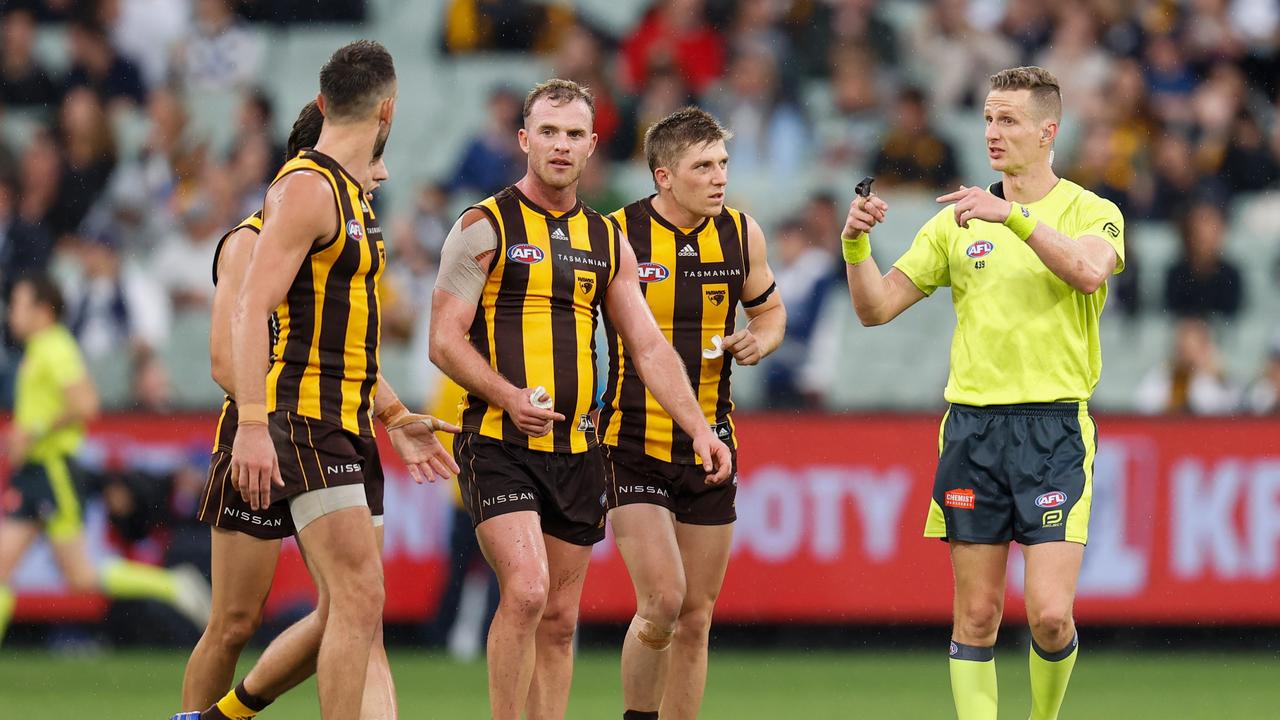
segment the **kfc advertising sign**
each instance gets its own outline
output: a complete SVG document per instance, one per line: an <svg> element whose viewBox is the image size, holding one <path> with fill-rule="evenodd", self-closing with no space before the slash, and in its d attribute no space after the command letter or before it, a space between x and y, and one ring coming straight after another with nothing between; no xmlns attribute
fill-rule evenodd
<svg viewBox="0 0 1280 720"><path fill-rule="evenodd" d="M716 617L733 622L865 623L870 622L948 622L951 608L951 576L945 543L921 538L937 455L938 417L741 415L736 420L741 450L734 551ZM1280 623L1280 421L1101 418L1088 549L1080 579L1077 615L1086 623ZM389 447L382 448L388 474L386 530L387 620L412 621L432 616L441 590L451 509L447 487L412 484ZM206 457L214 416L171 418L116 416L97 423L83 457L87 466L162 468ZM596 546L581 609L585 621L624 621L635 612L631 586L611 536ZM21 594L19 617L35 618L100 613L101 602L66 597L45 553L39 550L26 558L15 583ZM295 548L287 544L270 608L306 601L313 592ZM1021 618L1021 558L1015 549L1010 558L1008 619ZM90 545L104 549L112 544L96 502L89 505ZM145 557L147 546L129 552ZM1060 499L1044 497L1046 508Z"/></svg>

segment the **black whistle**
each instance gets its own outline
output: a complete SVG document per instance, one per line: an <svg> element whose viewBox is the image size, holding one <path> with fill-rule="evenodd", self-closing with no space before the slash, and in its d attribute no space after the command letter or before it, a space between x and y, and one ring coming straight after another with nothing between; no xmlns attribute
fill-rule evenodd
<svg viewBox="0 0 1280 720"><path fill-rule="evenodd" d="M855 186L855 194L863 198L868 198L872 191L872 184L875 178L872 176L866 176Z"/></svg>

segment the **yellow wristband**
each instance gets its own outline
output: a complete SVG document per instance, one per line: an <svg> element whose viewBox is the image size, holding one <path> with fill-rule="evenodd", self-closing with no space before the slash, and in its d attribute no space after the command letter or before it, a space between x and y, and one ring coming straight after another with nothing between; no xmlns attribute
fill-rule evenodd
<svg viewBox="0 0 1280 720"><path fill-rule="evenodd" d="M1009 216L1004 220L1004 225L1025 242L1034 231L1038 223L1026 207L1017 203L1011 203L1011 210Z"/></svg>
<svg viewBox="0 0 1280 720"><path fill-rule="evenodd" d="M388 430L393 428L391 426L395 424L404 417L411 414L407 407L400 401L398 400L377 414L378 418Z"/></svg>
<svg viewBox="0 0 1280 720"><path fill-rule="evenodd" d="M856 237L852 238L841 237L842 247L842 253L845 261L849 264L857 264L866 260L871 254L871 248L868 233L859 233Z"/></svg>
<svg viewBox="0 0 1280 720"><path fill-rule="evenodd" d="M268 416L265 404L241 404L237 406L238 414L238 425L267 425Z"/></svg>

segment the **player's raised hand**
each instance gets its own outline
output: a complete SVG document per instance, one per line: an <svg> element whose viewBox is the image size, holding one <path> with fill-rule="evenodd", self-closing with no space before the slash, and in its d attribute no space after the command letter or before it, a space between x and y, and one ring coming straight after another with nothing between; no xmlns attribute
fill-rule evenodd
<svg viewBox="0 0 1280 720"><path fill-rule="evenodd" d="M852 239L864 233L869 233L874 226L884 221L888 210L888 204L878 196L873 194L867 197L858 196L850 203L850 208L842 234L842 238Z"/></svg>
<svg viewBox="0 0 1280 720"><path fill-rule="evenodd" d="M721 346L724 351L731 353L739 365L755 365L762 359L763 353L759 342L755 335L747 328L743 329L725 337Z"/></svg>
<svg viewBox="0 0 1280 720"><path fill-rule="evenodd" d="M695 455L701 459L704 469L707 473L705 482L710 485L718 485L728 480L733 470L733 463L732 454L728 447L709 429L693 438L693 448Z"/></svg>
<svg viewBox="0 0 1280 720"><path fill-rule="evenodd" d="M242 424L238 427L232 450L231 469L232 483L255 512L270 507L270 490L272 485L283 488L284 484L280 474L277 455L267 426L262 424Z"/></svg>
<svg viewBox="0 0 1280 720"><path fill-rule="evenodd" d="M968 230L968 221L977 220L1003 224L1008 217L1012 207L1009 201L997 197L984 188L977 186L961 186L957 191L935 198L940 204L956 203L953 209L957 225Z"/></svg>
<svg viewBox="0 0 1280 720"><path fill-rule="evenodd" d="M457 434L461 428L429 415L410 413L399 417L396 422L386 428L393 446L404 462L413 480L417 483L445 480L460 471L451 453L440 442L434 432L441 431Z"/></svg>
<svg viewBox="0 0 1280 720"><path fill-rule="evenodd" d="M530 388L512 389L504 399L503 408L520 431L531 437L541 437L550 433L555 422L565 421L565 416L554 411L552 398L542 388L535 399L535 389Z"/></svg>

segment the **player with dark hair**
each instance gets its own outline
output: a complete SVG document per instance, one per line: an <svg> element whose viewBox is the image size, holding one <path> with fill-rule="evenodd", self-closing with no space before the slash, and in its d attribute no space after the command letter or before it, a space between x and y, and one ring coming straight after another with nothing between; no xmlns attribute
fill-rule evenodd
<svg viewBox="0 0 1280 720"><path fill-rule="evenodd" d="M889 206L868 192L853 200L842 235L851 299L864 326L884 324L941 286L951 286L957 321L945 397L951 406L942 423L939 461L924 535L949 540L955 582L954 619L949 655L953 695L960 720L995 720L998 710L993 648L1003 610L1009 541L1023 545L1026 608L1031 630L1032 720L1057 718L1078 650L1072 607L1088 529L1097 430L1086 406L1102 371L1098 323L1107 297L1107 279L1124 268L1123 219L1116 205L1055 174L1050 163L1063 112L1057 79L1039 67L1022 67L994 74L984 107L988 158L1003 179L989 188L965 187L937 198L948 205L921 229L908 250L883 277L870 255L869 231L884 219Z"/></svg>

